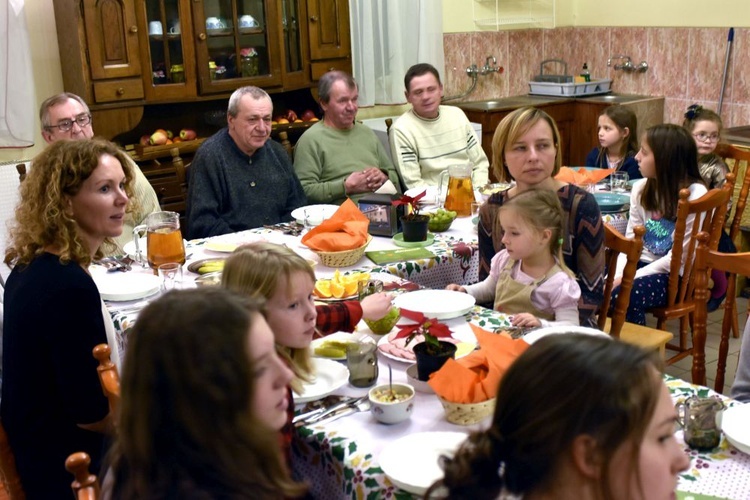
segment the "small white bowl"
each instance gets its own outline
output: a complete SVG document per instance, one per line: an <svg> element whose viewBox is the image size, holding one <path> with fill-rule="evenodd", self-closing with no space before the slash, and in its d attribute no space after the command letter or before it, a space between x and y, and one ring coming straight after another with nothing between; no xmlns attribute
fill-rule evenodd
<svg viewBox="0 0 750 500"><path fill-rule="evenodd" d="M408 382L414 387L416 391L423 393L430 394L434 394L434 391L430 385L425 381L419 380L418 376L418 372L417 365L413 364L407 368L406 373Z"/></svg>
<svg viewBox="0 0 750 500"><path fill-rule="evenodd" d="M371 412L378 421L387 424L393 424L401 422L411 417L414 404L415 388L407 384L393 383L393 392L406 398L393 402L386 402L378 399L377 395L389 392L389 384L383 384L373 387L368 393L371 404Z"/></svg>

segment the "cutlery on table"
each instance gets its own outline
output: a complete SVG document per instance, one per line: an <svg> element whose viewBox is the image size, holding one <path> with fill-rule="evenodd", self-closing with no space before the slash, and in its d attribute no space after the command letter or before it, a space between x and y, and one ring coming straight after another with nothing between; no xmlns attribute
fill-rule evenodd
<svg viewBox="0 0 750 500"><path fill-rule="evenodd" d="M355 405L363 399L367 399L367 395L359 398L354 397L345 399L327 408L325 406L294 417L293 424L301 426L317 422L319 420L335 412Z"/></svg>
<svg viewBox="0 0 750 500"><path fill-rule="evenodd" d="M371 404L368 396L364 396L357 401L354 405L350 405L345 409L329 415L320 419L316 419L311 425L324 425L339 419L343 417L351 415L355 413L362 412L370 410Z"/></svg>

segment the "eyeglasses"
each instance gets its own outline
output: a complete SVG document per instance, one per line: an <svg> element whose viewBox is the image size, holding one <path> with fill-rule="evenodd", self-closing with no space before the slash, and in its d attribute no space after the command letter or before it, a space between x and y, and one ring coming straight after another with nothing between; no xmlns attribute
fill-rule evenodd
<svg viewBox="0 0 750 500"><path fill-rule="evenodd" d="M83 128L91 123L91 114L85 113L75 117L73 120L69 119L64 119L59 121L57 125L50 125L46 127L47 129L56 128L63 132L67 132L71 130L75 122L79 127Z"/></svg>
<svg viewBox="0 0 750 500"><path fill-rule="evenodd" d="M716 142L720 139L718 134L710 134L710 135L704 132L702 132L697 134L693 134L693 137L702 142Z"/></svg>

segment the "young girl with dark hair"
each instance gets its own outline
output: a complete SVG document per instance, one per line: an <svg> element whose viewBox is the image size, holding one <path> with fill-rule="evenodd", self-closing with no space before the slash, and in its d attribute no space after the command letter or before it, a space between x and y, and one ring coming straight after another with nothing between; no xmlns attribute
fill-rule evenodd
<svg viewBox="0 0 750 500"><path fill-rule="evenodd" d="M607 169L614 168L622 172L626 172L630 180L642 178L635 158L638 148L637 118L634 112L625 106L611 106L604 109L598 119L598 139L600 146L595 148L587 155L586 166L598 167Z"/></svg>
<svg viewBox="0 0 750 500"><path fill-rule="evenodd" d="M667 304L667 292L673 244L682 245L687 250L695 216L688 216L684 241L673 242L680 189L688 188L690 192L689 200L695 200L706 194L707 190L698 170L696 143L685 129L677 125L663 124L649 128L642 138L640 151L635 155L644 178L635 183L631 192L629 219L625 236L630 238L634 237L633 228L640 225L647 229L643 239L644 245L631 293L631 299L626 318L628 322L644 325L646 310ZM626 263L625 255L619 255L615 279L618 285ZM613 291L613 302L619 291L618 286ZM683 254L683 264L688 255L686 250Z"/></svg>

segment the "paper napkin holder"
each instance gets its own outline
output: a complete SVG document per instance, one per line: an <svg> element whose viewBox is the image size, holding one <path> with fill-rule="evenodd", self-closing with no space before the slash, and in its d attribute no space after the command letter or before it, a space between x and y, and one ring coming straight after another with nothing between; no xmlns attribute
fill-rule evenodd
<svg viewBox="0 0 750 500"><path fill-rule="evenodd" d="M358 208L370 221L368 231L371 235L391 237L400 231L400 217L404 215L404 205L393 205L393 201L400 199L400 195L376 194L372 193L362 197L358 202Z"/></svg>

